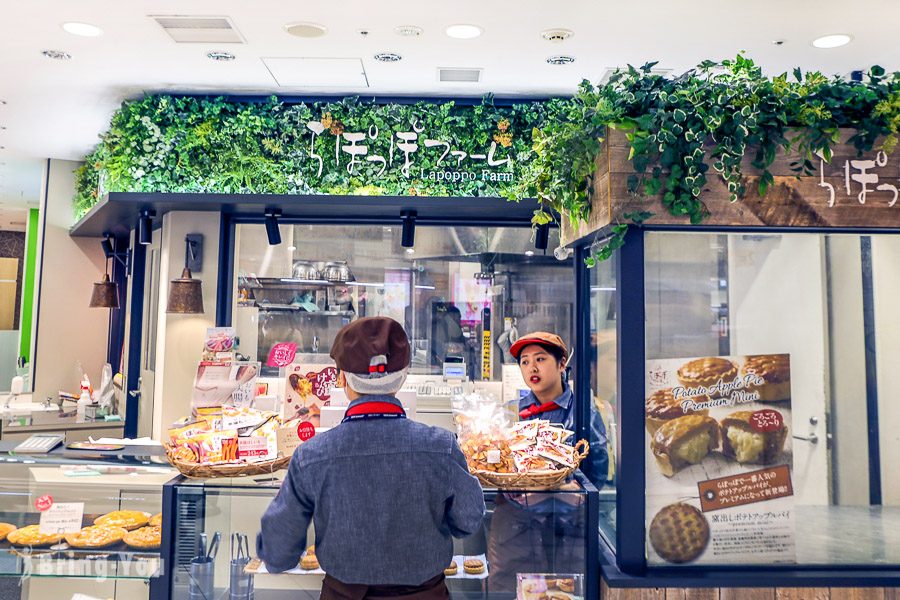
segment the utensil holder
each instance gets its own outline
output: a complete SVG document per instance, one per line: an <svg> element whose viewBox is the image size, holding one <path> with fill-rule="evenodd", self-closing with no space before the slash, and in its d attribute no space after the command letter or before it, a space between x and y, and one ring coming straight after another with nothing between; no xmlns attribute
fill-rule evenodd
<svg viewBox="0 0 900 600"><path fill-rule="evenodd" d="M229 600L253 600L254 594L253 575L243 572L250 560L249 558L231 559L230 569Z"/></svg>
<svg viewBox="0 0 900 600"><path fill-rule="evenodd" d="M214 600L214 564L213 560L205 557L196 557L190 561L190 573L189 600Z"/></svg>

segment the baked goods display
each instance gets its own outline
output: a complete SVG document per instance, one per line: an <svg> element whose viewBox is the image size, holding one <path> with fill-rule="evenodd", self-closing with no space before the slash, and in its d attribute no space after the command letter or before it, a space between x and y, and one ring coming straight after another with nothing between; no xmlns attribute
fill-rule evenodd
<svg viewBox="0 0 900 600"><path fill-rule="evenodd" d="M125 536L128 532L125 528L121 527L106 525L95 525L82 528L79 532L65 534L65 539L70 547L78 549L95 549L106 548L122 541Z"/></svg>
<svg viewBox="0 0 900 600"><path fill-rule="evenodd" d="M755 411L735 411L720 421L723 454L741 463L772 464L780 457L784 447L787 435L787 427L782 423L777 426L766 431L762 431L752 425L752 419Z"/></svg>
<svg viewBox="0 0 900 600"><path fill-rule="evenodd" d="M651 451L663 475L670 477L683 468L700 462L713 450L719 447L719 425L715 419L701 414L690 414L667 422L656 431L651 442Z"/></svg>
<svg viewBox="0 0 900 600"><path fill-rule="evenodd" d="M676 374L679 381L685 388L696 388L702 386L709 389L708 397L713 399L727 396L728 393L716 387L712 389L720 380L726 383L732 382L738 376L738 370L735 364L728 359L717 357L706 357L688 361L678 369Z"/></svg>
<svg viewBox="0 0 900 600"><path fill-rule="evenodd" d="M0 522L0 541L5 540L8 534L16 530L16 526L12 524L8 523Z"/></svg>
<svg viewBox="0 0 900 600"><path fill-rule="evenodd" d="M161 527L162 523L162 513L157 513L152 516L149 520L148 525L154 527Z"/></svg>
<svg viewBox="0 0 900 600"><path fill-rule="evenodd" d="M130 530L137 529L146 525L151 517L150 513L141 511L127 510L118 510L102 515L94 520L94 525L101 525L120 527Z"/></svg>
<svg viewBox="0 0 900 600"><path fill-rule="evenodd" d="M682 406L683 398L676 399L673 392L673 388L665 388L654 391L646 400L645 421L648 432L652 435L664 424L670 420L690 414L694 414L707 415L709 411L707 409L685 413Z"/></svg>
<svg viewBox="0 0 900 600"><path fill-rule="evenodd" d="M473 471L490 471L498 473L523 473L539 471L550 471L575 468L577 460L575 448L566 442L574 433L544 420L531 420L517 423L506 431L493 434L471 434L462 441L461 448L466 457L469 468Z"/></svg>
<svg viewBox="0 0 900 600"><path fill-rule="evenodd" d="M765 381L760 384L751 384L747 386L747 391L755 391L759 393L759 401L766 402L776 402L789 400L791 396L789 354L770 354L768 355L760 355L748 356L741 368L742 375L756 375Z"/></svg>
<svg viewBox="0 0 900 600"><path fill-rule="evenodd" d="M126 533L123 538L124 543L131 548L141 550L159 549L161 542L161 528L154 526L146 526Z"/></svg>
<svg viewBox="0 0 900 600"><path fill-rule="evenodd" d="M444 576L455 576L458 572L458 566L456 561L451 561L450 565L444 569Z"/></svg>
<svg viewBox="0 0 900 600"><path fill-rule="evenodd" d="M39 525L35 524L16 529L7 535L7 541L14 546L22 546L39 547L50 546L61 542L64 538L64 534L42 534L39 530Z"/></svg>
<svg viewBox="0 0 900 600"><path fill-rule="evenodd" d="M704 551L709 541L710 535L709 523L700 510L691 505L684 503L675 503L662 508L654 517L650 525L649 532L650 543L658 555L668 562L680 564L690 562L698 558Z"/></svg>
<svg viewBox="0 0 900 600"><path fill-rule="evenodd" d="M465 573L470 574L482 574L485 570L485 566L483 560L471 558L464 560L463 566Z"/></svg>

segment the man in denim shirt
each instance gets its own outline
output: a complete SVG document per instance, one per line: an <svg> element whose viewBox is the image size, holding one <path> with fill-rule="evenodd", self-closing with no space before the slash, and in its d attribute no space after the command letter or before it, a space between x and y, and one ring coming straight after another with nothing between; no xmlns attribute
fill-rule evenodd
<svg viewBox="0 0 900 600"><path fill-rule="evenodd" d="M397 321L383 317L362 318L340 330L330 352L340 372L337 383L345 388L350 402L342 424L309 440L295 451L280 491L263 516L256 550L271 573L295 568L307 543L307 530L311 520L316 528L316 557L326 573L320 597L324 600L356 600L388 596L417 600L436 600L449 598L443 572L452 560L452 538L468 536L481 529L485 508L481 486L469 473L464 457L452 433L408 420L395 395L405 381L410 361L410 349L405 332Z"/></svg>

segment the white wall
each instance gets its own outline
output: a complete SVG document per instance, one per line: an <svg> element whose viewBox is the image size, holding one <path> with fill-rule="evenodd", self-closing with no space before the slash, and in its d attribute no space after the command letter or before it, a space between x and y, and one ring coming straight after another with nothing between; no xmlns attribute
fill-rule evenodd
<svg viewBox="0 0 900 600"><path fill-rule="evenodd" d="M201 354L207 328L215 326L216 294L218 274L218 260L220 217L218 212L170 212L163 217L159 279L160 283L157 334L156 377L154 391L153 437L160 440L172 422L189 414L191 391ZM198 315L166 314L166 307L170 280L180 277L184 266L185 236L190 233L199 233L204 235L202 271L191 275L202 282L204 314Z"/></svg>
<svg viewBox="0 0 900 600"><path fill-rule="evenodd" d="M74 193L74 170L80 163L50 159L45 196L40 200L42 204L38 262L40 273L39 309L34 318L37 332L34 370L34 399L39 401L48 396L56 396L59 390L78 391L80 377L79 362L95 386L99 385L100 372L106 358L109 316L109 309L89 308L92 284L100 280L104 271L104 256L98 238L74 238L69 236L69 229L74 223L72 200Z"/></svg>

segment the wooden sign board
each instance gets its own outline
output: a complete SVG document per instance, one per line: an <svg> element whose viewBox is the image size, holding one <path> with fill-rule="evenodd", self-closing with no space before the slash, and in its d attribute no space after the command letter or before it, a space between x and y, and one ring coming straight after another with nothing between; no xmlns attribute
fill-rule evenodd
<svg viewBox="0 0 900 600"><path fill-rule="evenodd" d="M897 199L900 186L900 151L890 155L874 150L859 156L852 145L842 143L834 146L832 160L827 163L819 158L814 159L815 174L798 177L789 164L799 159L796 155L779 155L769 169L775 180L762 198L757 192L761 171L749 165L752 151L748 151L742 170L746 193L734 203L730 201L726 183L711 168L707 175L708 181L699 197L711 213L703 224L725 227L736 226L900 228L900 204ZM635 211L648 211L655 214L646 223L689 225L689 218L672 216L661 202L662 195L648 197L628 192L628 178L635 173L628 158L630 146L622 131L611 130L597 157L589 221L575 228L564 216L561 229L562 244L569 244L614 222L627 222L622 215ZM841 138L844 143L853 133L847 130Z"/></svg>

